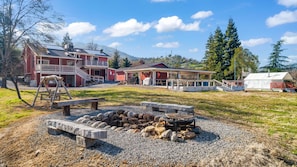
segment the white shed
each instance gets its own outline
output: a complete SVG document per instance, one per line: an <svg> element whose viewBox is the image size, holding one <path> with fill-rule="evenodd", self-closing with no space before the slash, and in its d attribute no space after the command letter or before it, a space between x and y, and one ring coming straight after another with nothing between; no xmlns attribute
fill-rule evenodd
<svg viewBox="0 0 297 167"><path fill-rule="evenodd" d="M276 90L277 91L282 91L286 89L292 89L294 88L293 79L291 75L287 72L271 72L267 73L250 73L244 80L244 87L246 91L249 90L272 91Z"/></svg>

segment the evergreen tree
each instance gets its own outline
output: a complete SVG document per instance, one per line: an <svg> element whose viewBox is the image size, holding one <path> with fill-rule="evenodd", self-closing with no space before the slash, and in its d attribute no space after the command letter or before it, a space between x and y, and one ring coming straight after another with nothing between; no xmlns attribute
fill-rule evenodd
<svg viewBox="0 0 297 167"><path fill-rule="evenodd" d="M235 51L236 48L240 47L241 43L238 36L237 29L233 20L234 19L229 19L228 25L225 34L225 43L224 56L222 64L222 69L224 72L224 78L227 79L235 79L233 74L229 67L231 64L232 63L231 60L233 58Z"/></svg>
<svg viewBox="0 0 297 167"><path fill-rule="evenodd" d="M63 42L61 43L62 47L65 47L65 45L73 46L72 40L69 35L69 33L66 33L64 37L63 38Z"/></svg>
<svg viewBox="0 0 297 167"><path fill-rule="evenodd" d="M116 69L120 68L119 62L120 58L119 52L116 50L114 53L113 58L110 63L110 67Z"/></svg>
<svg viewBox="0 0 297 167"><path fill-rule="evenodd" d="M130 67L132 64L127 57L123 59L122 62L122 67Z"/></svg>
<svg viewBox="0 0 297 167"><path fill-rule="evenodd" d="M210 35L206 45L206 50L204 59L205 67L206 70L215 71L216 73L214 76L215 79L219 80L223 79L224 75L223 76L222 64L224 53L224 44L225 46L224 40L224 36L219 26L217 28L214 35Z"/></svg>
<svg viewBox="0 0 297 167"><path fill-rule="evenodd" d="M273 44L273 50L269 58L269 64L263 67L264 68L268 69L273 72L278 72L283 70L286 66L283 64L289 62L285 59L289 58L286 56L282 56L281 54L282 50L283 52L282 45L284 41L282 40L280 40L275 43L277 44Z"/></svg>

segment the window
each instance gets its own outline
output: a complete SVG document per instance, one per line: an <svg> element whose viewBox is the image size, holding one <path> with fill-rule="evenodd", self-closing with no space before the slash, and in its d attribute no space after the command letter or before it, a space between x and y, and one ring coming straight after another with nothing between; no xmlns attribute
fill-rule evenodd
<svg viewBox="0 0 297 167"><path fill-rule="evenodd" d="M74 61L72 60L67 60L67 65L73 66L74 65Z"/></svg>
<svg viewBox="0 0 297 167"><path fill-rule="evenodd" d="M41 60L39 58L37 62L38 64L42 64L49 64L49 60L43 60L42 59L42 63L41 62Z"/></svg>
<svg viewBox="0 0 297 167"><path fill-rule="evenodd" d="M96 70L94 71L95 75L99 76L100 75L100 71Z"/></svg>

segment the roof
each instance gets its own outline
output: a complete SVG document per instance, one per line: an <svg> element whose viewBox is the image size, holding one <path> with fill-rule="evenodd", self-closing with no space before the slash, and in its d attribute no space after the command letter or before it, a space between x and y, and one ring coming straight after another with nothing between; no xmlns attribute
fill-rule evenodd
<svg viewBox="0 0 297 167"><path fill-rule="evenodd" d="M214 71L210 71L196 70L191 69L177 68L171 68L166 65L167 64L161 63L155 63L151 64L143 64L138 66L125 68L121 68L116 70L117 71L133 72L148 71L152 71L169 72L192 72L199 73L210 74L215 73Z"/></svg>
<svg viewBox="0 0 297 167"><path fill-rule="evenodd" d="M248 74L248 76L243 80L293 80L292 76L287 72L272 72L268 73L252 73Z"/></svg>
<svg viewBox="0 0 297 167"><path fill-rule="evenodd" d="M108 55L101 50L100 51L96 50L91 50L79 48L73 48L73 50L69 51L67 51L63 48L61 46L44 44L43 45L38 43L28 43L28 44L34 51L35 52L40 55L45 56L64 57L73 57L73 55L78 54L82 54L80 53L96 56L100 56L109 57L109 55Z"/></svg>
<svg viewBox="0 0 297 167"><path fill-rule="evenodd" d="M144 64L132 67L128 67L117 69L117 71L121 71L132 70L142 69L153 68L168 68L168 66L166 64L162 63L153 63L149 64Z"/></svg>

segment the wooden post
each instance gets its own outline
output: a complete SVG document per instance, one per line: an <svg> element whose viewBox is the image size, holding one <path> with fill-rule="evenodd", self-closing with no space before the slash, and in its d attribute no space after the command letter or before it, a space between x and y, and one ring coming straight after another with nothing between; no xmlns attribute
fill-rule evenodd
<svg viewBox="0 0 297 167"><path fill-rule="evenodd" d="M92 102L91 105L91 109L94 110L98 110L98 102Z"/></svg>
<svg viewBox="0 0 297 167"><path fill-rule="evenodd" d="M64 106L63 109L63 115L66 116L70 116L70 105L66 106Z"/></svg>

